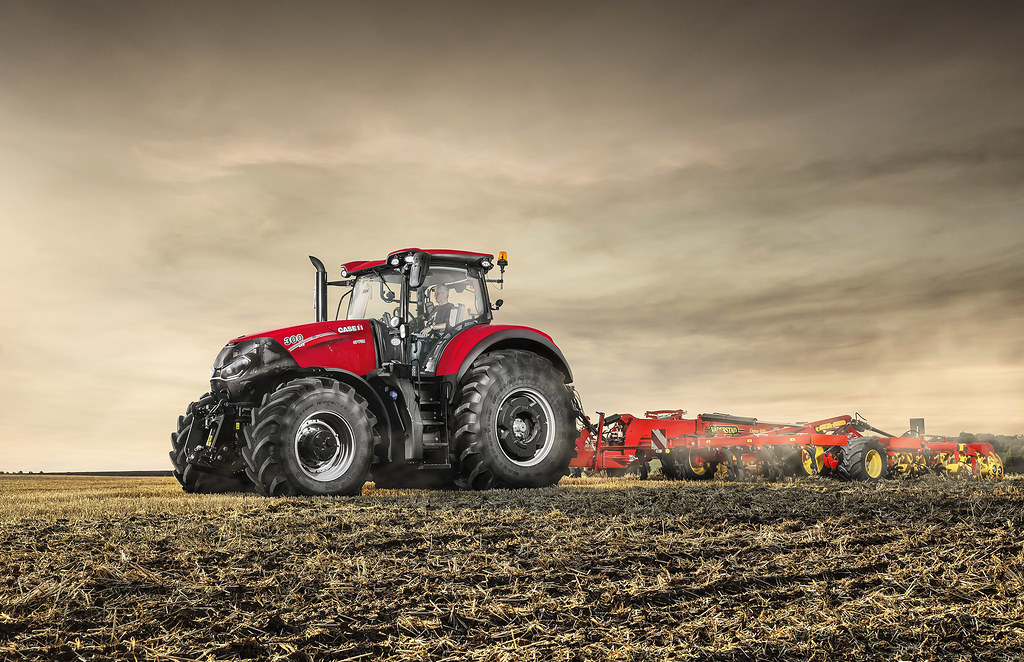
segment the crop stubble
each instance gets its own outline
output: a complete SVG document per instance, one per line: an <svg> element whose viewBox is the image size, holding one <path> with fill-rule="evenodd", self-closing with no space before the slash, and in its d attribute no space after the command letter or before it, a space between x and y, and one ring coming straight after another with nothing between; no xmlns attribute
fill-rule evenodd
<svg viewBox="0 0 1024 662"><path fill-rule="evenodd" d="M754 659L1019 660L1024 652L1024 477L995 482L961 482L932 478L871 486L810 479L778 484L565 479L555 489L477 493L377 490L368 485L360 498L322 499L184 495L171 479L20 477L0 477L0 659L278 659L301 660L391 659L568 660Z"/></svg>

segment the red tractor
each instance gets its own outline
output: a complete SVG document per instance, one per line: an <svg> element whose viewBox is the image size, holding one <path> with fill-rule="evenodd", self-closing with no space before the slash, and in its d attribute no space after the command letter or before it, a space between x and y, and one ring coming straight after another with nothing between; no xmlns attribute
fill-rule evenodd
<svg viewBox="0 0 1024 662"><path fill-rule="evenodd" d="M235 338L220 351L211 370L210 392L189 405L171 437L174 474L187 492L252 490L265 495L357 495L368 478L381 487L458 487L469 489L542 487L557 483L574 455L576 405L571 387L572 375L564 356L548 335L529 327L492 324L492 315L504 302L489 300L487 283L503 283L506 256L450 250L403 249L378 260L344 263L340 281L329 282L322 262L316 258L315 305L316 322ZM350 288L338 301L338 313L347 298L347 314L344 320L328 321L327 286ZM501 279L485 278L494 265L500 267Z"/></svg>

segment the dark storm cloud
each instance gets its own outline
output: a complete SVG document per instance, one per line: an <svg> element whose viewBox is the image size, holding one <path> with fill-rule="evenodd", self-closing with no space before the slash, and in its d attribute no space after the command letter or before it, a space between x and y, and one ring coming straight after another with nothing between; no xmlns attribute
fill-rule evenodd
<svg viewBox="0 0 1024 662"><path fill-rule="evenodd" d="M571 126L586 135L598 134L624 110L662 129L677 125L676 135L699 130L744 135L744 123L808 114L816 121L799 123L815 143L837 128L893 128L872 115L850 116L839 104L890 111L906 101L895 85L929 93L921 102L954 97L960 109L987 108L993 94L974 94L963 73L980 72L978 88L995 75L1013 80L1020 68L1006 68L1007 59L1019 57L1014 21L1021 9L979 6L950 17L956 6L929 4L872 5L720 3L714 13L698 5L621 5L616 3L500 4L297 4L284 13L278 5L162 3L125 7L112 3L15 4L4 24L5 79L18 88L19 103L61 119L73 114L78 127L143 133L179 129L193 139L277 122L281 134L332 134L331 113L388 116L411 109L449 130L466 118L470 128L515 129L518 136ZM943 93L943 75L944 71L958 86ZM936 107L935 118L963 111ZM297 116L320 120L315 124L296 124ZM920 130L931 131L926 112ZM895 100L876 98L892 90ZM843 141L843 130L830 137Z"/></svg>

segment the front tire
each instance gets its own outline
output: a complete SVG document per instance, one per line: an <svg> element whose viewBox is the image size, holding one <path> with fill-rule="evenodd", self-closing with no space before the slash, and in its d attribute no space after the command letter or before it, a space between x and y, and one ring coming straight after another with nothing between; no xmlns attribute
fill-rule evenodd
<svg viewBox="0 0 1024 662"><path fill-rule="evenodd" d="M188 462L188 442L191 438L194 443L205 440L210 431L205 424L205 412L216 403L212 394L206 393L199 400L189 404L185 415L178 417L176 432L171 433L171 450L169 454L173 469L173 474L186 493L209 493L251 492L253 487L244 473L229 475L223 475L200 470Z"/></svg>
<svg viewBox="0 0 1024 662"><path fill-rule="evenodd" d="M459 399L454 413L453 439L459 466L456 482L461 488L477 490L497 488L535 488L553 485L564 475L573 456L576 432L570 391L565 387L563 376L548 360L530 352L518 350L500 350L483 355L474 362L459 387Z"/></svg>
<svg viewBox="0 0 1024 662"><path fill-rule="evenodd" d="M253 411L252 425L246 428L246 445L242 450L248 476L261 494L268 496L314 495L358 495L368 476L373 454L376 418L369 410L367 402L349 386L328 378L300 378L287 383L276 391L265 396L262 405Z"/></svg>

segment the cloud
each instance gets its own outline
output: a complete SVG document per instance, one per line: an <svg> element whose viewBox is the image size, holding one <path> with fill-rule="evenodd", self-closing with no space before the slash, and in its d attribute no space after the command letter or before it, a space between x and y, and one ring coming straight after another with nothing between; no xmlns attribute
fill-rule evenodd
<svg viewBox="0 0 1024 662"><path fill-rule="evenodd" d="M1020 432L1024 355L1019 327L1024 311L1020 182L1024 179L1024 56L1017 31L1023 9L1001 5L831 3L679 5L567 4L245 5L171 4L123 6L101 3L12 5L0 27L0 210L6 240L0 245L0 371L0 442L17 468L161 468L169 427L186 402L201 393L215 351L232 336L310 319L311 252L332 265L410 245L510 251L511 262L499 321L530 324L551 332L569 357L589 408L617 411L676 406L798 419L862 404L887 422L925 412L931 429L974 429L983 422L996 432Z"/></svg>

